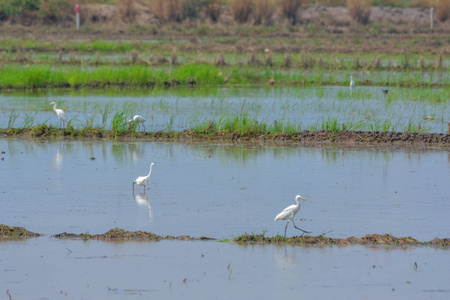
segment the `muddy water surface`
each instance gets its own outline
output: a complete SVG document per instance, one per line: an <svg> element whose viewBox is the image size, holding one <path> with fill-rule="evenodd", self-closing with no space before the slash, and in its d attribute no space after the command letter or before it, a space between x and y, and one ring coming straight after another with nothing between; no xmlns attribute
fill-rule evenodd
<svg viewBox="0 0 450 300"><path fill-rule="evenodd" d="M228 144L143 142L37 141L13 139L0 139L0 175L0 223L24 227L45 236L24 241L0 241L0 294L6 299L8 289L12 299L112 299L162 297L169 299L188 299L275 298L298 299L299 295L309 299L407 299L420 298L447 299L450 293L448 249L421 247L406 249L382 247L374 248L358 246L317 248L267 245L241 246L227 242L209 241L114 242L57 240L50 235L63 232L82 233L102 233L116 226L130 231L144 230L163 235L187 235L230 239L245 232L272 235L283 232L285 223L272 220L283 208L294 203L295 194L300 194L307 199L296 219L297 225L317 235L324 233L333 237L361 236L370 233L390 233L397 236L411 236L421 240L450 237L448 178L450 174L450 156L447 150L352 148L307 148ZM138 187L133 195L132 182L137 176L147 174L150 162L156 162L146 194ZM292 227L288 227L288 236L300 234Z"/></svg>

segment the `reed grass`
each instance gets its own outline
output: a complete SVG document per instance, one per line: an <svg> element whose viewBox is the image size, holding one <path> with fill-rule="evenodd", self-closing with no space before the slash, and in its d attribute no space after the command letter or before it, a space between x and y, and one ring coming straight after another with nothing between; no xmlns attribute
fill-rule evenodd
<svg viewBox="0 0 450 300"><path fill-rule="evenodd" d="M112 134L116 136L121 134L122 133L127 132L128 128L127 121L128 120L126 116L125 112L119 112L114 115L111 125L111 130Z"/></svg>
<svg viewBox="0 0 450 300"><path fill-rule="evenodd" d="M273 52L266 48L270 58L269 63L263 64L262 61L267 61L268 54L264 52L259 52L249 49L245 52L251 53L252 61L260 61L254 66L271 66L273 70L283 68L317 70L347 70L366 71L370 70L379 71L430 71L439 70L444 71L448 69L449 63L443 55L421 55L415 54L393 55L381 55L368 53L355 56L343 53L336 54L318 53ZM194 60L198 65L235 66L241 66L243 61L248 59L245 53L229 52L222 51L218 54L199 51L195 52L183 50L182 46L174 47L172 51L164 50L153 51L150 59L142 59L148 55L148 51L139 49L143 46L135 47L130 46L130 50L119 54L106 52L92 51L71 51L68 57L60 52L57 56L37 54L30 50L29 60L18 62L16 56L5 52L2 60L8 65L28 64L32 60L34 65L53 65L56 61L58 65L63 64L89 66L93 67L100 66L109 66L113 68L135 64L146 66L150 65L155 66L166 65L170 62L177 65L191 65Z"/></svg>
<svg viewBox="0 0 450 300"><path fill-rule="evenodd" d="M299 8L300 8L304 1L305 0L281 0L279 5L281 6L281 14L290 21L292 25L296 24L298 21L297 13Z"/></svg>
<svg viewBox="0 0 450 300"><path fill-rule="evenodd" d="M370 2L367 0L347 0L347 8L352 19L362 24L366 24L369 22L370 12L371 14Z"/></svg>
<svg viewBox="0 0 450 300"><path fill-rule="evenodd" d="M441 22L444 22L450 18L450 2L447 0L434 0L433 6L435 7L435 11L436 19Z"/></svg>
<svg viewBox="0 0 450 300"><path fill-rule="evenodd" d="M399 121L395 123L391 119L379 120L345 120L335 117L331 117L305 125L301 122L296 122L288 120L276 120L271 123L266 120L259 120L258 117L252 117L245 113L223 115L215 119L203 119L197 116L191 120L189 130L202 135L212 135L235 134L239 136L256 137L260 135L287 134L294 135L306 131L313 131L323 130L331 132L357 131L380 132L394 132L399 129L403 132L410 133L420 133L429 132L431 126L425 121L419 121L411 119L403 122ZM92 126L93 122L85 122L81 125L75 117L70 119L65 130L65 135L80 136L94 132L103 133L107 136L116 137L129 133L136 133L138 129L138 124L128 123L127 122L131 115L124 112L117 112L111 121L110 130L105 129ZM31 129L35 135L40 135L44 132L51 135L55 133L56 128L47 125L47 120L40 124L34 124L36 113L25 118L21 127L14 128L14 121L9 122L7 130L23 131L25 129ZM167 133L177 131L177 119L175 114L171 114L162 131Z"/></svg>
<svg viewBox="0 0 450 300"><path fill-rule="evenodd" d="M14 125L16 121L19 116L17 113L16 115L14 109L10 114L8 118L7 128L14 128Z"/></svg>

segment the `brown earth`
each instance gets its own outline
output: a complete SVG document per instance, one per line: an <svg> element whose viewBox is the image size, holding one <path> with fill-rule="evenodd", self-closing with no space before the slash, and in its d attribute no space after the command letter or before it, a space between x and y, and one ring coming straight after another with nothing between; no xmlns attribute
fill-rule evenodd
<svg viewBox="0 0 450 300"><path fill-rule="evenodd" d="M346 131L336 132L324 130L318 131L304 131L297 134L288 134L284 133L274 134L263 134L250 136L237 133L231 133L217 138L234 141L265 141L287 143L298 143L302 145L334 145L349 146L370 145L393 146L450 146L450 134L428 133L412 133L390 132L376 132L354 131ZM181 135L187 138L196 138L203 139L208 138L186 129Z"/></svg>
<svg viewBox="0 0 450 300"><path fill-rule="evenodd" d="M132 24L144 26L149 24L158 25L176 24L178 22L170 22L171 17L164 15L168 12L164 11L151 10L153 7L135 1L130 5L90 4L82 4L80 7L81 25L96 25L101 24L111 28L124 28ZM302 6L296 13L296 19L298 24L312 24L321 25L344 26L356 25L349 14L347 7L343 6L328 6L313 4ZM429 26L430 8L426 7L408 7L404 8L382 7L371 7L371 11L369 19L369 23L377 23L408 24L414 27L419 26ZM17 17L11 18L3 22L3 25L21 25L29 27L34 27L43 25L69 27L73 26L75 22L75 14L73 9L68 9L65 13L62 18L52 19L41 18L37 12L27 12ZM226 25L236 25L229 6L222 7L219 19L215 22L211 22L206 14L201 11L198 18L191 21L183 21L184 24L200 23ZM280 8L275 8L270 24L282 24L287 21L282 15ZM445 28L449 27L448 22L439 22L435 21L438 28ZM158 14L161 22L149 19ZM247 24L252 24L254 19L250 18Z"/></svg>
<svg viewBox="0 0 450 300"><path fill-rule="evenodd" d="M450 246L450 238L436 238L430 241L424 242L419 241L411 237L395 237L389 234L370 234L362 237L336 238L330 238L322 235L318 236L297 236L289 238L285 238L279 235L272 237L265 237L264 234L256 235L244 234L233 239L233 241L239 244L286 244L306 246L327 246L334 245L343 246L356 244L363 245L413 246L423 246L444 247L446 248ZM53 238L61 239L82 240L124 241L148 241L171 240L215 240L214 238L202 237L196 238L188 236L181 236L177 237L171 236L160 236L150 232L140 231L131 232L118 228L114 228L105 233L92 235L90 234L82 234L64 233L53 235ZM0 239L11 238L17 238L38 237L40 234L30 232L21 227L11 227L2 224L0 227Z"/></svg>
<svg viewBox="0 0 450 300"><path fill-rule="evenodd" d="M234 239L234 242L248 244L270 244L274 243L277 244L281 243L284 244L308 246L324 246L335 245L342 246L358 244L361 245L378 245L399 246L403 247L408 246L421 246L448 247L450 246L450 238L443 238L445 239L436 238L430 241L424 242L419 241L411 237L399 237L401 238L394 237L389 234L370 234L362 237L336 238L331 238L323 236L298 236L290 238L285 238L281 236L270 237L266 237L263 235L251 235L245 234Z"/></svg>
<svg viewBox="0 0 450 300"><path fill-rule="evenodd" d="M211 238L203 237L195 238L188 236L181 236L177 237L171 236L160 236L150 232L138 231L132 232L128 231L118 228L114 228L105 233L93 235L89 234L74 234L65 232L60 234L53 235L52 237L60 239L90 240L120 241L130 240L147 241L158 241L163 239L168 240L214 240Z"/></svg>
<svg viewBox="0 0 450 300"><path fill-rule="evenodd" d="M372 146L439 147L450 148L450 134L435 133L393 132L344 131L337 132L324 130L312 131L305 131L295 134L278 133L256 134L243 134L239 132L230 133L216 132L201 132L186 130L179 132L130 132L115 134L109 131L103 131L99 129L63 131L65 130L41 126L37 126L32 129L19 129L15 130L5 129L0 129L0 137L33 138L40 138L49 139L54 138L77 139L111 139L128 141L133 140L156 141L199 141L212 142L216 141L225 142L270 143L283 144L316 145L361 146Z"/></svg>
<svg viewBox="0 0 450 300"><path fill-rule="evenodd" d="M5 239L23 239L32 237L36 237L40 236L40 234L31 232L22 227L11 227L4 224L0 224L0 240Z"/></svg>
<svg viewBox="0 0 450 300"><path fill-rule="evenodd" d="M206 21L194 20L181 23L171 22L153 23L147 19L155 14L145 5L135 3L130 11L117 6L96 4L81 6L81 13L83 25L81 30L74 29L74 17L69 13L60 24L45 25L36 17L24 16L25 20L15 19L3 23L0 27L0 36L3 38L48 40L57 42L61 40L129 40L139 42L145 40L165 40L163 44L154 46L164 50L171 50L175 47L188 51L204 51L213 53L228 52L245 52L249 51L262 52L267 48L274 52L297 52L302 51L325 52L360 52L446 54L450 54L450 44L448 38L450 31L450 20L435 23L435 30L431 32L429 26L429 8L405 8L373 7L368 23L381 25L365 26L351 20L346 7L332 7L316 5L305 6L297 12L299 24L292 27L281 17L279 12L275 13L273 24L278 27L276 31L265 30L266 26L253 26L253 30L247 30L252 24L235 25L228 7L224 9L218 22L210 23L204 15L199 18ZM224 37L223 42L211 42L211 38ZM177 39L188 40L190 43L179 43ZM224 41L234 37L242 37L238 40ZM271 38L268 42L260 40L262 38Z"/></svg>

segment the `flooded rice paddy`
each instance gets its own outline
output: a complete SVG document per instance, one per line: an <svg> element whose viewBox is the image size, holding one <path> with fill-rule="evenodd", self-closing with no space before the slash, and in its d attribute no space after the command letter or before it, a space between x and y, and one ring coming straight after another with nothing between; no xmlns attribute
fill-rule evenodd
<svg viewBox="0 0 450 300"><path fill-rule="evenodd" d="M285 207L294 203L295 195L300 194L307 200L300 213L301 225L316 235L327 233L334 237L360 236L371 233L390 233L397 236L411 236L421 240L449 236L447 216L449 205L448 180L450 172L450 157L447 150L417 150L313 148L194 143L190 144L155 142L109 142L71 141L39 142L15 139L1 139L0 146L4 178L2 182L2 223L12 226L23 226L30 231L47 234L64 232L85 233L102 233L116 226L130 231L141 230L150 231L162 235L185 235L227 238L244 233L260 233L264 230L271 235L284 231L283 222L273 222L274 216ZM133 196L132 183L136 177L148 174L150 162L155 162L150 182L144 196L143 188L137 186Z"/></svg>
<svg viewBox="0 0 450 300"><path fill-rule="evenodd" d="M0 95L1 106L0 111L0 128L9 128L28 127L45 123L58 127L58 120L48 104L52 101L57 101L58 107L66 110L66 117L74 128L82 128L90 126L110 129L115 114L123 112L127 118L139 113L147 120L144 127L140 126L139 130L151 131L191 129L208 120L214 121L244 113L248 116L270 125L276 120L280 123L291 124L299 130L318 130L326 122L346 123L348 129L371 131L420 131L446 133L450 119L450 107L447 103L446 89L422 89L388 88L389 92L386 96L383 91L387 87L358 87L352 92L346 87L277 88L185 88L164 90L138 91L126 90L93 92L89 91L61 92L46 92L30 94L16 93L4 93Z"/></svg>
<svg viewBox="0 0 450 300"><path fill-rule="evenodd" d="M280 297L284 299L306 298L311 299L358 299L446 299L450 293L448 275L449 263L447 250L437 250L432 248L390 249L367 248L362 246L314 248L283 246L243 246L214 242L185 242L175 241L111 243L96 241L54 241L44 237L25 241L0 242L0 247L2 271L0 286L3 298L7 289L14 299L145 299L152 298L177 299L238 299L245 298L274 299Z"/></svg>
<svg viewBox="0 0 450 300"><path fill-rule="evenodd" d="M411 236L422 241L450 237L449 204L450 155L447 149L391 148L278 147L269 145L147 142L75 141L50 141L14 139L0 139L0 156L0 223L28 228L45 236L21 241L0 241L0 295L17 299L117 299L155 296L173 299L182 297L190 299L275 298L297 299L300 295L309 299L337 298L362 299L386 298L397 299L425 298L446 299L450 292L448 249L425 247L402 248L353 246L343 247L300 247L268 245L242 246L225 241L245 232L270 235L283 234L285 223L272 220L286 206L293 204L295 195L300 194L307 199L296 218L296 225L317 235L336 237L361 236L372 233L389 233L395 236ZM160 235L184 235L213 237L224 241L115 242L59 240L50 236L60 232L102 234L115 226L132 231L139 230L150 231ZM133 195L132 182L138 176L147 175L150 162L156 163L145 195L139 186ZM299 235L291 225L286 232L288 236Z"/></svg>

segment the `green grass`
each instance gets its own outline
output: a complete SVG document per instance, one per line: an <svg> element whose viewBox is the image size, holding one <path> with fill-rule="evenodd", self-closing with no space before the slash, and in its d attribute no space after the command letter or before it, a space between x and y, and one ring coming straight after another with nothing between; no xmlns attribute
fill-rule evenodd
<svg viewBox="0 0 450 300"><path fill-rule="evenodd" d="M200 65L190 64L161 69L142 65L120 66L97 66L99 67L37 65L25 66L18 64L0 66L0 87L6 89L66 88L124 86L144 88L156 86L165 87L181 85L190 85L189 81L193 78L197 86L220 85L240 86L245 85L268 85L268 81L273 78L276 85L293 85L305 87L327 85L348 85L351 72L344 71L322 70L306 71L299 69L290 71L281 69L266 67L256 67L248 66L244 68L237 66L219 67L207 64ZM424 74L420 72L400 72L396 73L376 72L354 75L357 86L372 86L370 85L405 87L450 87L450 75L436 71ZM426 92L418 95L412 95L412 98L422 99L429 96ZM441 92L440 100L444 100L449 92Z"/></svg>
<svg viewBox="0 0 450 300"><path fill-rule="evenodd" d="M13 110L10 114L8 118L8 123L7 128L14 128L14 125L19 115L14 113L16 112Z"/></svg>

